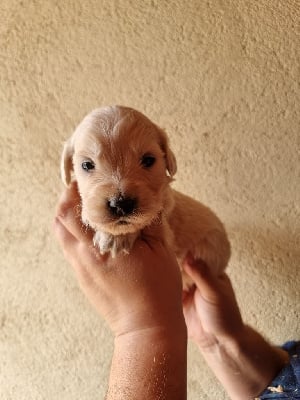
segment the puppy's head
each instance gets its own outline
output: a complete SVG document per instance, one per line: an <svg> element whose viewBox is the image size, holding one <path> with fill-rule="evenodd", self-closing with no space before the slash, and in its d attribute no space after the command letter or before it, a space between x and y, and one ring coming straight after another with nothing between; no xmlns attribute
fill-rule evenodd
<svg viewBox="0 0 300 400"><path fill-rule="evenodd" d="M79 191L82 199L82 219L94 229L108 232L114 235L133 233L143 228L154 220L163 209L168 206L168 185L176 171L176 158L169 148L166 134L141 113L129 108L118 106L112 106L95 110L84 118L64 147L61 164L61 173L63 182L68 186L73 171L78 184Z"/></svg>

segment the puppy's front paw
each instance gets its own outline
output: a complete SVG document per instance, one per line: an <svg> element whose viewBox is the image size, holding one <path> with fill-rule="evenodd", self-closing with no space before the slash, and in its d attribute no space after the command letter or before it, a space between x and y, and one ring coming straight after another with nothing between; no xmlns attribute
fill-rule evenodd
<svg viewBox="0 0 300 400"><path fill-rule="evenodd" d="M94 236L94 245L99 247L100 253L103 255L110 252L113 258L122 251L128 255L138 235L137 233L131 234L114 236L108 233L100 231L97 231Z"/></svg>

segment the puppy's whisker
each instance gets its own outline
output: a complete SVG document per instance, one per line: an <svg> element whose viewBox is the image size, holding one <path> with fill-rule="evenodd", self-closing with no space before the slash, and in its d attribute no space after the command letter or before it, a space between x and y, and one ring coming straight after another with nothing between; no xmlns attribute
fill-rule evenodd
<svg viewBox="0 0 300 400"><path fill-rule="evenodd" d="M104 177L97 177L96 179L95 177L94 184L101 184L105 183L108 179L107 179Z"/></svg>

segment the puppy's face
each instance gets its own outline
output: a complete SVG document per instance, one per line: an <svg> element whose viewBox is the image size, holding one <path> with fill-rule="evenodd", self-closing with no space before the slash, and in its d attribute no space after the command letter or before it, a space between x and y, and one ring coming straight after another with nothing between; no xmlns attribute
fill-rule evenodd
<svg viewBox="0 0 300 400"><path fill-rule="evenodd" d="M96 110L88 115L79 126L66 146L64 152L62 166L62 174L65 181L71 180L69 169L73 168L82 200L82 220L96 230L103 231L116 235L136 232L152 222L165 207L167 189L172 176L176 170L176 163L173 153L169 150L165 134L142 114L132 109L117 106Z"/></svg>

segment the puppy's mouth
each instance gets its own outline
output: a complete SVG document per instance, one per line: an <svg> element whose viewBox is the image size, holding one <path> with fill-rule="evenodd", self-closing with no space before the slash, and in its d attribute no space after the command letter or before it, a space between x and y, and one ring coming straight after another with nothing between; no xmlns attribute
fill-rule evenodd
<svg viewBox="0 0 300 400"><path fill-rule="evenodd" d="M131 223L129 221L123 220L118 220L117 223L117 225L128 225Z"/></svg>
<svg viewBox="0 0 300 400"><path fill-rule="evenodd" d="M160 205L158 202L154 205L150 203L147 207L136 198L131 198L120 196L116 197L116 196L107 200L100 212L98 208L92 213L86 216L86 220L88 220L91 227L95 230L104 231L114 235L124 235L137 232L143 229L153 221L158 215L161 209Z"/></svg>

